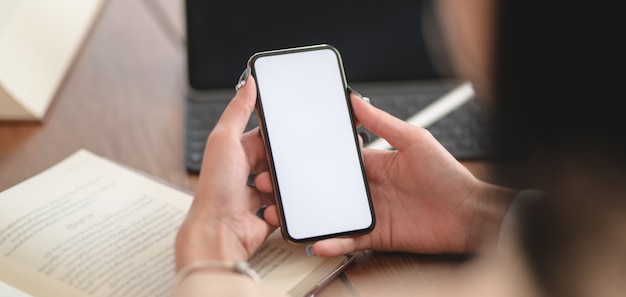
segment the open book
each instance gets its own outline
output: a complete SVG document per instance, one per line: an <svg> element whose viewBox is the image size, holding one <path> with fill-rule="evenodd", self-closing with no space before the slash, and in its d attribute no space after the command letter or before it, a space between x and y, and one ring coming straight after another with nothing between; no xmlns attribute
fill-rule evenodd
<svg viewBox="0 0 626 297"><path fill-rule="evenodd" d="M65 75L105 0L74 0L52 1L28 0L0 0L0 120L42 120Z"/></svg>
<svg viewBox="0 0 626 297"><path fill-rule="evenodd" d="M147 176L84 150L80 150L49 169L5 191L0 194L0 296L168 296L172 293L174 274L174 241L176 233L192 201L191 195ZM303 246L291 245L284 241L279 232L274 232L249 261L264 282L292 296L304 296L315 292L326 284L352 261L352 257L320 258L307 256Z"/></svg>

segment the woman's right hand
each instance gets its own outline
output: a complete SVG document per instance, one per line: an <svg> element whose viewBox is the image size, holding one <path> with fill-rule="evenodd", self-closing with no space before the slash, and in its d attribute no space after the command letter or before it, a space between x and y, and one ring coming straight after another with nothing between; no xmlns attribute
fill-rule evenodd
<svg viewBox="0 0 626 297"><path fill-rule="evenodd" d="M361 250L400 251L419 253L463 253L475 251L489 239L493 233L498 231L502 219L514 195L513 191L492 185L478 180L461 164L425 129L412 126L367 103L353 93L351 99L356 118L367 130L387 140L396 150L380 150L363 148L362 152L376 216L376 226L372 232L361 236L327 239L315 243L312 248L313 253L320 256L333 256ZM276 208L272 207L266 210L265 217L270 224L278 224ZM262 190L271 190L264 181L257 179L257 183Z"/></svg>

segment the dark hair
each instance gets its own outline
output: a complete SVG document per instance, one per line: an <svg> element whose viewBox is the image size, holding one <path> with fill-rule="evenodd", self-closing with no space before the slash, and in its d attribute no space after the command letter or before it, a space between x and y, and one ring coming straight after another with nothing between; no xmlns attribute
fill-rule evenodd
<svg viewBox="0 0 626 297"><path fill-rule="evenodd" d="M587 1L556 1L502 0L498 2L497 29L495 48L494 93L496 104L496 142L502 155L514 156L513 162L501 162L497 172L505 182L520 188L533 187L548 190L543 204L528 206L523 212L521 236L526 256L541 288L551 296L573 296L571 286L561 274L578 270L564 271L578 263L572 246L592 237L589 226L600 226L605 212L616 206L624 208L625 198L622 186L618 186L626 175L626 117L623 90L624 80L624 19L616 1L601 0Z"/></svg>
<svg viewBox="0 0 626 297"><path fill-rule="evenodd" d="M614 148L616 152L626 152L626 119L624 111L624 63L624 17L613 1L604 0L584 1L552 1L504 0L499 2L497 25L494 92L497 99L496 113L498 126L496 138L504 154L513 152L518 156L527 157L538 150L544 152L577 149L601 149Z"/></svg>

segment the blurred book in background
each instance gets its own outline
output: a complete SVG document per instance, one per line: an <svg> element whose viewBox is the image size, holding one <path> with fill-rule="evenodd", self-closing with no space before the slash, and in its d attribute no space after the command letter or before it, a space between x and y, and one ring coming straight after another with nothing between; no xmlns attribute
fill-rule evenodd
<svg viewBox="0 0 626 297"><path fill-rule="evenodd" d="M73 0L51 1L29 0L0 0L0 121L43 121L57 91L103 5L104 0Z"/></svg>

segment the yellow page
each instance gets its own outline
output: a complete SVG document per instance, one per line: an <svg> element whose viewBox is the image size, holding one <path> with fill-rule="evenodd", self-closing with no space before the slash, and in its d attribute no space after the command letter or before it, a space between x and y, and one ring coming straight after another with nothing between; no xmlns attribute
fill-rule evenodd
<svg viewBox="0 0 626 297"><path fill-rule="evenodd" d="M27 294L22 291L10 286L0 281L0 296L3 297L30 297L32 296Z"/></svg>
<svg viewBox="0 0 626 297"><path fill-rule="evenodd" d="M14 100L13 104L5 102L0 105L8 109L0 109L0 119L23 120L42 119L59 87L102 7L104 0L74 0L52 1L28 0L0 0L0 89L0 101Z"/></svg>
<svg viewBox="0 0 626 297"><path fill-rule="evenodd" d="M191 203L192 196L87 151L81 150L51 168L16 186L0 193L0 281L33 296L121 296L170 296L175 272L174 242L176 233ZM282 292L309 290L341 264L343 257L329 259L307 256L303 246L291 245L282 239L277 229L249 260L264 282ZM304 288L295 287L304 283Z"/></svg>
<svg viewBox="0 0 626 297"><path fill-rule="evenodd" d="M170 296L174 272L174 255L173 246L175 234L191 202L191 196L86 151L79 151L54 167L0 194L0 276L9 274L10 278L1 280L33 296L57 295L52 287L70 287L61 289L69 292L75 290L94 296Z"/></svg>
<svg viewBox="0 0 626 297"><path fill-rule="evenodd" d="M253 255L249 260L250 265L261 277L264 282L280 291L291 295L295 292L307 292L315 288L318 283L341 265L346 257L343 256L332 258L311 257L306 254L304 245L293 245L286 242L281 235L280 230L277 230L270 235L266 241ZM296 287L303 284L304 288Z"/></svg>

